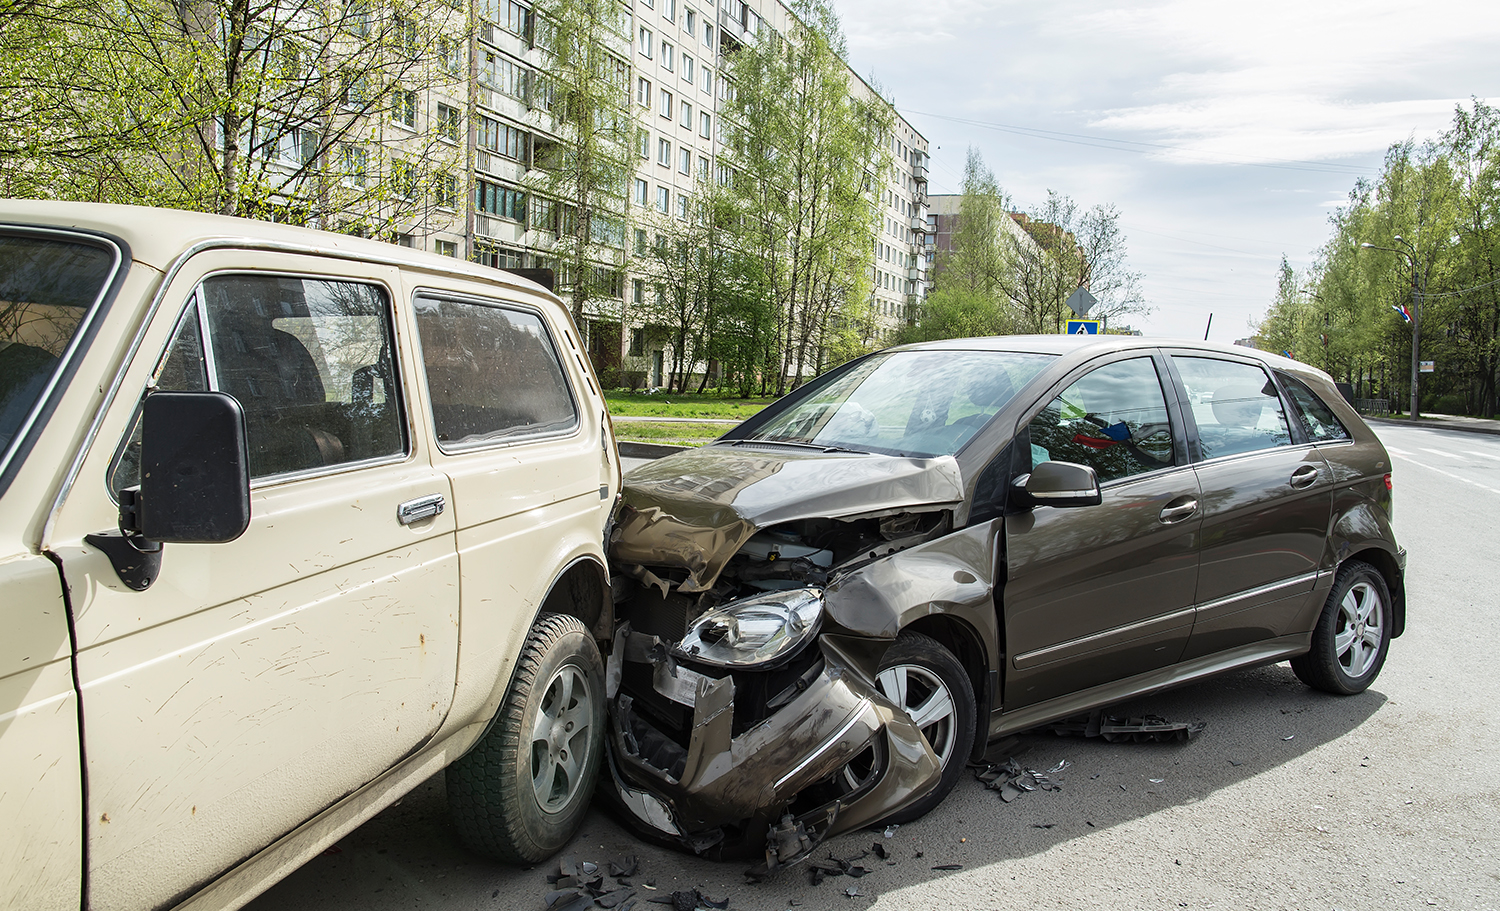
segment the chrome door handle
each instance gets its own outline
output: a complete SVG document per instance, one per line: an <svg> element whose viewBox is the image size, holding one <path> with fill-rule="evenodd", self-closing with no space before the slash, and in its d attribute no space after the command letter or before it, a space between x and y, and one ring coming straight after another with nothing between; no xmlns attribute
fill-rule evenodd
<svg viewBox="0 0 1500 911"><path fill-rule="evenodd" d="M1180 504L1167 506L1161 510L1160 519L1164 524L1171 524L1182 520L1194 514L1198 508L1198 500L1190 498Z"/></svg>
<svg viewBox="0 0 1500 911"><path fill-rule="evenodd" d="M1290 484L1293 488L1305 488L1316 482L1320 470L1315 465L1305 464L1296 469L1291 475Z"/></svg>
<svg viewBox="0 0 1500 911"><path fill-rule="evenodd" d="M445 509L445 497L440 494L434 494L407 501L399 505L397 510L398 520L402 525L409 525L422 520L440 515Z"/></svg>

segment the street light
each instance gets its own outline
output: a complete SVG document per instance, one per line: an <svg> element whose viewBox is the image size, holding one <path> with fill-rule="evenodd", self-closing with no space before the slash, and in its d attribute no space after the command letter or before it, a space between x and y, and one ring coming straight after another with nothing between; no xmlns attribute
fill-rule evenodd
<svg viewBox="0 0 1500 911"><path fill-rule="evenodd" d="M1420 416L1418 388L1419 378L1419 298L1418 273L1415 247L1399 235L1395 235L1394 240L1403 245L1406 249L1381 246L1366 242L1360 244L1362 249L1373 249L1396 253L1406 258L1412 272L1412 306L1410 316L1412 332L1410 389L1411 393L1410 412L1412 421L1416 421Z"/></svg>

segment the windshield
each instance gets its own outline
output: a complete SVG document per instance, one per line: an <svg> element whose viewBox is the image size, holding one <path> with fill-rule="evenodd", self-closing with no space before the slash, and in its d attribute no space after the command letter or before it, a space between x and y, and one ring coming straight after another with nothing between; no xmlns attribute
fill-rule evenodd
<svg viewBox="0 0 1500 911"><path fill-rule="evenodd" d="M836 379L811 389L788 408L748 435L747 439L814 445L827 448L928 457L954 454L1053 359L1054 355L1007 352L922 350L893 352L870 357Z"/></svg>
<svg viewBox="0 0 1500 911"><path fill-rule="evenodd" d="M115 260L113 252L101 246L32 235L0 235L0 468L4 467L12 442L23 432L87 313L99 298L112 273Z"/></svg>

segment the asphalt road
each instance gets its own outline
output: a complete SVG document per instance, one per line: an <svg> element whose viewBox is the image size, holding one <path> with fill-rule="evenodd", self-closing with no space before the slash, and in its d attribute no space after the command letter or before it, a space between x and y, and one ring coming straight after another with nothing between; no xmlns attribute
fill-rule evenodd
<svg viewBox="0 0 1500 911"><path fill-rule="evenodd" d="M568 851L599 863L624 854L640 855L643 899L693 887L746 911L793 908L909 909L1307 909L1500 909L1500 660L1500 616L1494 596L1500 552L1500 437L1385 425L1376 428L1393 453L1397 533L1409 552L1409 623L1373 688L1360 696L1339 699L1306 689L1285 664L1243 672L1153 697L1122 709L1209 724L1190 744L1111 744L1035 735L1021 738L1017 759L1043 771L1066 759L1059 792L1031 792L1010 805L967 778L938 811L893 833L862 831L833 840L818 853L849 857L881 841L893 863L866 857L869 876L833 877L814 887L800 868L760 885L745 884L742 864L716 864L642 844L597 811ZM541 909L551 865L522 871L493 865L458 847L447 822L440 774L249 906L257 911L379 911L386 909Z"/></svg>

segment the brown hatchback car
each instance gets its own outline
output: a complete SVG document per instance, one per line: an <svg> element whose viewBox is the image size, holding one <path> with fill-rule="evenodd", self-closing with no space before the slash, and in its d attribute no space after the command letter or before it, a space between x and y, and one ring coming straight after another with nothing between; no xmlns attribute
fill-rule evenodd
<svg viewBox="0 0 1500 911"><path fill-rule="evenodd" d="M829 835L881 820L912 820L936 806L990 739L1231 669L1285 660L1305 683L1336 694L1357 694L1372 684L1404 622L1404 553L1392 535L1390 459L1379 441L1320 370L1244 348L1114 337L1041 336L947 341L886 350L849 363L801 388L707 447L656 461L629 474L610 541L618 622L608 667L610 792L643 829L700 852L764 851L769 868L798 860Z"/></svg>

